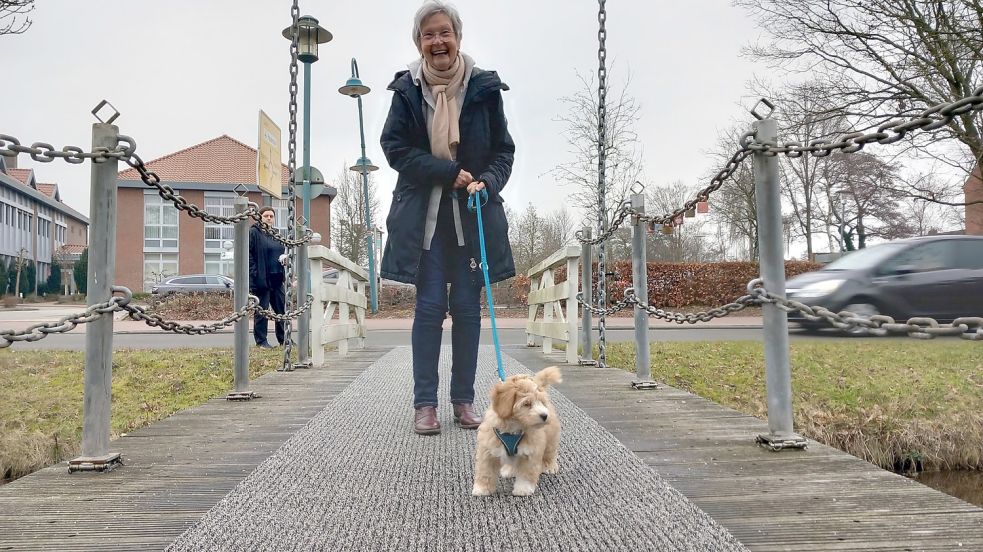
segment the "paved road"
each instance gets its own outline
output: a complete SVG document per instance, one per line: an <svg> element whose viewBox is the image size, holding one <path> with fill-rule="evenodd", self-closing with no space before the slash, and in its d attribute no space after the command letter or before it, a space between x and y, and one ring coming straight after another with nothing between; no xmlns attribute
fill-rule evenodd
<svg viewBox="0 0 983 552"><path fill-rule="evenodd" d="M156 332L152 333L121 333L114 336L114 348L129 348L144 349L186 347L194 348L233 347L233 334L227 333L199 336L189 336ZM668 328L650 329L649 333L651 341L701 341L762 340L761 328L737 327L706 327L680 326ZM12 346L12 350L83 350L85 345L85 335L79 331L67 334L52 336L34 343L17 343ZM373 329L368 332L367 346L394 346L410 344L410 331L406 329ZM517 346L526 344L526 333L519 328L499 329L499 338L503 346ZM622 329L607 330L609 342L630 341L634 339L634 331ZM816 336L794 330L790 333L793 340L842 339L834 334ZM489 330L483 330L481 344L492 344L492 338ZM444 331L444 341L450 344L450 331Z"/></svg>

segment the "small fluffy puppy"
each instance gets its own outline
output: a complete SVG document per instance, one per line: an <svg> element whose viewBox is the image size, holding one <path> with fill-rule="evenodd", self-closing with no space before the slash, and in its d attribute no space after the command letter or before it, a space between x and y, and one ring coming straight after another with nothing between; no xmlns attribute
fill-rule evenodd
<svg viewBox="0 0 983 552"><path fill-rule="evenodd" d="M498 476L515 478L512 494L516 496L528 496L535 493L541 473L554 474L558 469L557 456L560 433L560 422L548 393L549 386L562 381L559 368L553 365L533 375L514 375L497 384L491 391L491 403L478 430L473 495L483 496L495 493Z"/></svg>

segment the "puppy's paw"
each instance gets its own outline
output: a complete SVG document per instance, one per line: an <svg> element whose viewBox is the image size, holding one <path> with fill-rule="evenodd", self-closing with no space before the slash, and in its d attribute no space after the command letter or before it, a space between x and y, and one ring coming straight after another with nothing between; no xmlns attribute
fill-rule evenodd
<svg viewBox="0 0 983 552"><path fill-rule="evenodd" d="M500 469L499 475L503 478L513 478L515 475L515 469L513 465L507 464L503 464Z"/></svg>
<svg viewBox="0 0 983 552"><path fill-rule="evenodd" d="M528 496L533 495L536 489L536 485L528 481L522 481L520 480L515 482L512 493L513 496Z"/></svg>
<svg viewBox="0 0 983 552"><path fill-rule="evenodd" d="M489 496L494 493L494 489L475 484L472 490L472 496Z"/></svg>
<svg viewBox="0 0 983 552"><path fill-rule="evenodd" d="M558 462L554 459L546 464L543 469L542 473L547 474L554 474L558 473L559 469Z"/></svg>

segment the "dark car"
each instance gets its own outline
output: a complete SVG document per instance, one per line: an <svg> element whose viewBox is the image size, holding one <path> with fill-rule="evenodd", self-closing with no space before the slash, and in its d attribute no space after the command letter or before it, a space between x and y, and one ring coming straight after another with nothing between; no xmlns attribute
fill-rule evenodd
<svg viewBox="0 0 983 552"><path fill-rule="evenodd" d="M958 317L983 317L983 236L964 236L947 235L903 239L876 245L847 254L818 271L802 274L788 280L786 286L787 297L810 306L822 306L834 312L845 310L867 317L877 314L888 315L899 321L921 316L934 318L940 322L950 322ZM789 320L811 330L829 327L826 323L807 320L798 311L789 313Z"/></svg>
<svg viewBox="0 0 983 552"><path fill-rule="evenodd" d="M151 293L163 295L168 295L174 293L205 292L228 292L232 290L234 286L234 281L224 275L202 274L194 274L192 275L182 275L169 277L152 287Z"/></svg>

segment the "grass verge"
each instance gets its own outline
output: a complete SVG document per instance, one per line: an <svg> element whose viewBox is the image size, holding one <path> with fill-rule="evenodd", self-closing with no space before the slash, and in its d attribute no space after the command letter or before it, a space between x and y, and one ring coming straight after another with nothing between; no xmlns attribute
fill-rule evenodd
<svg viewBox="0 0 983 552"><path fill-rule="evenodd" d="M887 339L871 341L792 342L791 361L795 431L888 469L983 469L983 356L979 343L950 339L927 341ZM750 415L767 419L766 390L763 345L757 342L653 342L650 351L653 379L685 390ZM633 343L614 343L607 346L608 364L634 371L635 351Z"/></svg>
<svg viewBox="0 0 983 552"><path fill-rule="evenodd" d="M82 420L84 353L57 351L13 351L9 348L0 350L0 418L0 478L13 479L75 455L80 451ZM114 438L216 397L225 395L233 386L233 354L231 349L121 350L114 351L113 368L111 434ZM282 361L282 350L250 348L250 379L277 369Z"/></svg>

